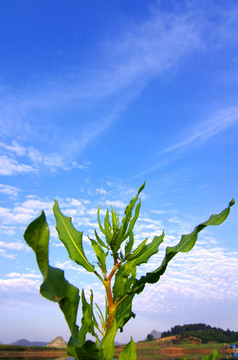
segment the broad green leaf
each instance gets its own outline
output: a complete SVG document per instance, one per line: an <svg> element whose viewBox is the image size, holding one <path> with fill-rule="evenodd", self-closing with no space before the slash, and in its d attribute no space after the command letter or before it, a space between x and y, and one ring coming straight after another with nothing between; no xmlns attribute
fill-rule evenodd
<svg viewBox="0 0 238 360"><path fill-rule="evenodd" d="M104 360L101 355L98 347L97 344L89 340L84 343L81 347L77 347L77 345L70 339L67 349L68 354L74 357L74 359L79 360Z"/></svg>
<svg viewBox="0 0 238 360"><path fill-rule="evenodd" d="M116 314L116 319L121 332L123 331L123 328L124 326L132 317L135 318L135 314L132 311L132 301L134 297L134 294L130 296L125 300L124 300L118 308Z"/></svg>
<svg viewBox="0 0 238 360"><path fill-rule="evenodd" d="M233 198L227 207L221 213L213 215L206 221L195 227L192 233L188 235L182 235L180 242L176 246L172 247L167 247L165 257L160 267L152 272L148 273L144 276L142 276L139 280L135 280L132 290L132 292L136 292L138 294L143 290L146 283L157 283L165 271L170 260L179 252L187 252L191 250L195 244L197 239L198 233L206 227L212 225L212 226L219 225L226 219L230 211L230 207L234 205L235 202Z"/></svg>
<svg viewBox="0 0 238 360"><path fill-rule="evenodd" d="M62 270L49 266L48 261L49 230L44 213L43 211L40 216L31 223L27 228L24 234L24 237L28 245L34 250L39 268L43 276L44 281L40 289L41 295L50 300L59 303L60 308L63 312L71 332L73 335L77 334L78 329L76 322L79 300L79 290L68 282L64 277L64 273Z"/></svg>
<svg viewBox="0 0 238 360"><path fill-rule="evenodd" d="M90 238L89 238L91 242L92 246L93 249L95 253L100 265L101 265L103 271L106 271L106 258L107 254L105 254L101 246L94 240Z"/></svg>
<svg viewBox="0 0 238 360"><path fill-rule="evenodd" d="M155 236L152 242L147 245L144 246L140 249L139 248L140 246L137 248L140 250L136 250L132 253L130 257L128 257L128 261L133 261L133 263L137 266L142 264L143 263L147 263L147 262L151 256L157 253L158 253L158 249L159 245L163 242L164 234L165 236L164 232L159 236Z"/></svg>
<svg viewBox="0 0 238 360"><path fill-rule="evenodd" d="M113 360L113 357L115 350L114 342L116 334L118 330L118 326L116 320L115 320L110 328L102 340L100 348L101 353L103 357L103 360Z"/></svg>
<svg viewBox="0 0 238 360"><path fill-rule="evenodd" d="M118 358L118 360L136 360L136 347L134 342L132 338L131 339L131 340L125 347L120 354Z"/></svg>
<svg viewBox="0 0 238 360"><path fill-rule="evenodd" d="M48 270L48 274L45 280L42 284L40 288L40 292L42 296L51 301L58 302L60 308L64 315L70 330L71 334L77 335L78 330L78 326L76 325L77 315L79 300L79 290L68 282L64 277L64 271L60 270L60 269L49 266Z"/></svg>
<svg viewBox="0 0 238 360"><path fill-rule="evenodd" d="M44 212L42 211L40 216L30 223L24 233L24 238L28 245L32 248L35 253L38 266L42 274L44 279L47 277L48 269L48 254L49 232L49 228L45 216Z"/></svg>
<svg viewBox="0 0 238 360"><path fill-rule="evenodd" d="M83 233L76 230L73 226L70 218L63 215L60 211L57 201L55 200L53 209L56 220L56 228L60 239L65 246L69 254L70 258L78 264L85 268L88 272L95 272L94 266L90 264L85 255L82 244L82 237Z"/></svg>

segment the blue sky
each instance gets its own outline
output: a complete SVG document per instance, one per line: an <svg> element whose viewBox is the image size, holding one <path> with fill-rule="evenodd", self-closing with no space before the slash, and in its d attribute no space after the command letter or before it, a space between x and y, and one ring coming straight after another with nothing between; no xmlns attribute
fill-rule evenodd
<svg viewBox="0 0 238 360"><path fill-rule="evenodd" d="M44 210L51 230L50 263L65 270L66 278L88 294L91 288L95 290L95 298L100 305L104 296L96 280L72 263L57 238L52 210L53 199L57 199L63 212L72 217L76 229L84 231L85 251L91 260L92 253L87 237L97 225L96 210L99 204L104 211L111 204L120 213L145 180L146 187L142 194L141 216L136 229L137 242L165 231L166 237L160 253L143 270L153 269L160 263L166 246L176 244L182 234L191 232L197 224L207 220L210 214L220 212L233 197L238 199L238 168L237 164L238 140L238 3L234 1L124 1L54 1L2 0L0 6L0 259L0 313L1 319L0 342L9 343L21 338L48 341L61 334L67 341L69 333L61 313L56 304L48 302L38 294L41 278L32 251L24 243L23 234L27 225ZM151 330L166 330L177 324L202 322L215 326L238 331L238 283L237 206L233 206L228 220L220 226L203 231L196 246L190 253L177 256L170 265L166 274L157 285L148 286L142 295L135 298L134 311L137 315L116 339L127 342L132 334L136 340L144 339Z"/></svg>

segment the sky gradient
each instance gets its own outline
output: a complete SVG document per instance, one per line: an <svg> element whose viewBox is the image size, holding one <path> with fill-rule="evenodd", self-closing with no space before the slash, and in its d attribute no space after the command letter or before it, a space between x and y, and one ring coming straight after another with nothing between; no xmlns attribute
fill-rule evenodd
<svg viewBox="0 0 238 360"><path fill-rule="evenodd" d="M62 213L72 217L74 226L84 233L84 247L88 258L93 259L92 249L87 238L97 226L96 213L99 204L103 213L111 204L120 214L145 180L147 185L141 196L142 202L141 215L135 230L137 243L165 231L166 236L160 252L142 270L152 270L160 264L166 246L177 244L182 234L191 232L195 226L224 209L232 198L238 199L238 20L238 1L150 1L132 0L58 1L2 0L0 4L0 278L0 343L9 343L19 339L49 341L60 335L68 341L69 333L63 317L57 305L40 297L39 288L42 280L32 251L23 241L25 227L44 210L51 230L50 251L50 264L65 270L66 278L88 294L91 288L95 290L95 301L101 305L104 297L101 287L92 276L71 262L57 237L52 209L54 199L58 200ZM154 329L159 331L168 330L171 326L202 322L212 326L238 331L238 241L238 212L236 204L226 222L218 227L207 228L200 234L197 244L190 253L177 255L168 266L168 270L159 283L147 287L142 295L135 297L133 310L137 315L117 337L117 341L142 340Z"/></svg>

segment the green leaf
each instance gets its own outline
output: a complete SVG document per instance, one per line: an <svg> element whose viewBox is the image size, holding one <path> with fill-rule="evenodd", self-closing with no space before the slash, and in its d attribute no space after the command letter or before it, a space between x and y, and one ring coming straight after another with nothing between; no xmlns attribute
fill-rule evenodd
<svg viewBox="0 0 238 360"><path fill-rule="evenodd" d="M59 237L65 246L71 259L83 267L90 272L95 272L95 268L90 264L85 255L82 244L82 237L83 233L76 230L73 226L70 218L63 215L60 211L57 201L55 200L53 209L56 220L56 228L58 232Z"/></svg>
<svg viewBox="0 0 238 360"><path fill-rule="evenodd" d="M124 326L132 317L135 318L135 314L132 311L132 302L134 295L134 294L130 296L125 300L122 303L118 308L116 314L116 318L118 326L119 327L121 332L123 331L123 328Z"/></svg>
<svg viewBox="0 0 238 360"><path fill-rule="evenodd" d="M71 334L76 335L78 331L78 327L76 324L78 307L79 303L79 290L68 282L64 277L64 271L60 270L60 269L49 266L48 270L48 274L45 280L42 284L40 288L40 292L42 296L51 301L58 302L60 308L64 315L70 330Z"/></svg>
<svg viewBox="0 0 238 360"><path fill-rule="evenodd" d="M90 238L89 238L91 242L92 246L93 249L95 253L100 265L101 265L103 271L106 271L106 260L107 254L105 254L103 250L99 244L94 240Z"/></svg>
<svg viewBox="0 0 238 360"><path fill-rule="evenodd" d="M134 282L136 275L136 267L133 261L129 262L129 261L122 266L117 272L115 276L115 280L113 288L113 299L116 300L121 299L129 290L131 286Z"/></svg>
<svg viewBox="0 0 238 360"><path fill-rule="evenodd" d="M145 245L140 248L140 246L128 257L128 261L133 261L133 263L137 266L142 264L143 263L147 263L147 262L151 256L157 253L158 253L158 249L159 245L163 242L164 234L165 236L164 232L159 236L155 236L152 242L147 245ZM141 246L143 244L142 242Z"/></svg>
<svg viewBox="0 0 238 360"><path fill-rule="evenodd" d="M138 197L140 193L144 188L145 186L145 182L139 189L135 198L133 198L127 206L125 210L125 216L122 221L123 225L123 233L124 235L127 230L128 225L132 216L132 212L134 208L136 201L137 203ZM138 215L139 214L140 206L139 207L137 210ZM136 213L134 217L135 218L137 219L136 216L138 217ZM131 227L130 232L132 229Z"/></svg>
<svg viewBox="0 0 238 360"><path fill-rule="evenodd" d="M146 239L141 243L139 245L128 258L128 262L133 256L135 258L142 250L145 246L148 240L148 238Z"/></svg>
<svg viewBox="0 0 238 360"><path fill-rule="evenodd" d="M131 340L125 347L120 354L118 358L118 360L136 360L136 347L134 342L132 338L131 339Z"/></svg>
<svg viewBox="0 0 238 360"><path fill-rule="evenodd" d="M100 351L96 343L93 342L89 340L84 343L81 347L77 347L71 339L70 340L67 349L68 354L74 357L74 359L79 360L103 360L103 358L101 356Z"/></svg>
<svg viewBox="0 0 238 360"><path fill-rule="evenodd" d="M45 216L44 212L42 211L40 216L30 223L24 233L24 238L28 245L32 248L36 255L37 264L42 274L44 279L47 277L48 269L48 254L49 232L49 228Z"/></svg>
<svg viewBox="0 0 238 360"><path fill-rule="evenodd" d="M218 351L215 349L213 349L211 353L208 355L202 358L202 360L218 360L219 356Z"/></svg>
<svg viewBox="0 0 238 360"><path fill-rule="evenodd" d="M118 230L119 224L119 217L116 211L115 212L113 208L111 208L112 223L113 227L113 232L116 232Z"/></svg>
<svg viewBox="0 0 238 360"><path fill-rule="evenodd" d="M188 235L182 235L180 242L176 246L172 247L167 247L165 257L160 267L152 272L148 273L144 276L142 276L139 280L135 280L132 290L132 292L136 292L138 294L143 290L146 283L157 283L165 271L169 262L177 253L182 252L187 252L191 250L195 244L197 239L198 233L208 226L213 225L211 226L220 225L226 219L230 211L230 207L234 205L235 202L233 198L227 207L221 213L213 215L206 221L195 227L192 233Z"/></svg>
<svg viewBox="0 0 238 360"><path fill-rule="evenodd" d="M130 221L128 229L125 235L124 234L124 239L126 239L129 235L130 233L133 229L136 222L139 216L141 204L140 200L136 207L135 214L131 221Z"/></svg>
<svg viewBox="0 0 238 360"><path fill-rule="evenodd" d="M106 241L110 246L112 238L111 229L112 229L109 219L109 213L107 209L106 214L104 220L104 229L105 231Z"/></svg>
<svg viewBox="0 0 238 360"><path fill-rule="evenodd" d="M79 300L79 290L68 282L64 277L64 273L62 270L49 266L48 259L49 229L46 220L44 212L42 211L41 215L28 226L24 234L24 237L28 245L32 248L35 253L38 266L43 276L44 281L41 286L40 291L41 295L50 300L58 303L65 317L71 332L71 334L76 335L78 330L76 322Z"/></svg>
<svg viewBox="0 0 238 360"><path fill-rule="evenodd" d="M97 241L99 244L100 245L107 249L108 251L109 249L109 248L100 238L97 233L95 229L94 230L95 236Z"/></svg>
<svg viewBox="0 0 238 360"><path fill-rule="evenodd" d="M125 259L128 259L126 258L130 255L132 248L134 244L134 238L133 231L131 231L129 235L129 240L126 244L125 249Z"/></svg>
<svg viewBox="0 0 238 360"><path fill-rule="evenodd" d="M115 319L112 325L102 340L100 348L101 353L103 357L103 360L113 360L113 357L115 350L114 342L116 334L118 330L118 326L116 321Z"/></svg>
<svg viewBox="0 0 238 360"><path fill-rule="evenodd" d="M104 235L106 235L105 231L102 226L100 220L100 216L99 215L100 211L100 207L99 205L97 212L97 216L99 227L101 231Z"/></svg>
<svg viewBox="0 0 238 360"><path fill-rule="evenodd" d="M83 316L81 320L81 327L78 334L78 342L77 346L82 346L86 339L87 332L88 333L89 333L93 335L93 336L97 338L97 336L95 332L94 327L98 328L98 324L96 322L93 312L93 293L91 292L90 300L90 304L88 304L85 298L85 295L83 289L81 293L82 308L82 312Z"/></svg>

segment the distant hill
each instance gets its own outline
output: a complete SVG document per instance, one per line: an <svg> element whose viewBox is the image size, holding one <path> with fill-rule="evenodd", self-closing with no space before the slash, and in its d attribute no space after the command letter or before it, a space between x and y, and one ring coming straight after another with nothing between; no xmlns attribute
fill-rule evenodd
<svg viewBox="0 0 238 360"><path fill-rule="evenodd" d="M46 346L47 344L47 342L33 341L29 341L25 339L21 339L19 340L18 340L10 344L11 345L29 346Z"/></svg>
<svg viewBox="0 0 238 360"><path fill-rule="evenodd" d="M61 336L59 336L57 337L53 340L47 344L47 347L64 348L68 347L67 346L66 342L64 340Z"/></svg>
<svg viewBox="0 0 238 360"><path fill-rule="evenodd" d="M238 340L238 332L231 331L228 329L224 330L201 323L197 324L186 324L182 326L178 325L172 327L170 331L163 332L161 337L166 337L176 335L180 335L181 338L186 337L192 336L201 339L203 343L213 342L224 343L228 343L232 342L236 343Z"/></svg>

